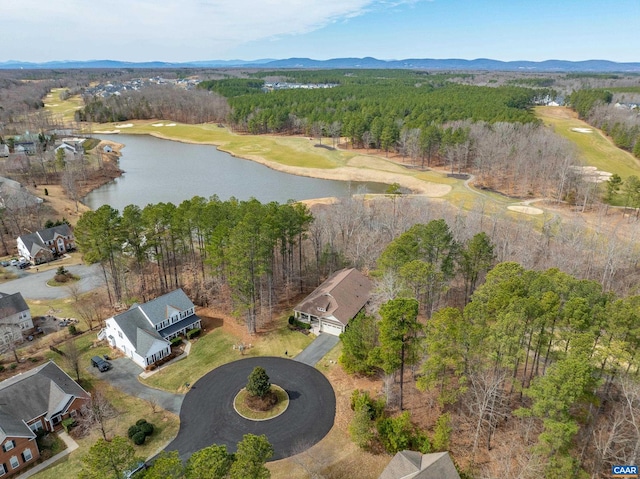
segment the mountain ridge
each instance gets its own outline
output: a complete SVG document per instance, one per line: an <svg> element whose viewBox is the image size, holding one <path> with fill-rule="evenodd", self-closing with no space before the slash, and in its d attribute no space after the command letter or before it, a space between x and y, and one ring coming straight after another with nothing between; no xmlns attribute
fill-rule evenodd
<svg viewBox="0 0 640 479"><path fill-rule="evenodd" d="M365 69L409 69L471 71L483 70L496 71L559 72L624 73L640 73L640 62L617 62L595 59L591 60L575 61L551 59L542 61L503 61L486 58L480 58L471 60L451 58L447 59L412 58L397 60L382 60L371 57L358 58L354 57L336 58L325 60L316 60L302 57L294 58L284 59L232 60L206 60L186 62L164 62L160 61L128 62L108 59L80 61L69 60L44 62L25 62L14 60L0 62L0 69L76 69L125 68L146 69L173 68L230 68L337 69L342 68Z"/></svg>

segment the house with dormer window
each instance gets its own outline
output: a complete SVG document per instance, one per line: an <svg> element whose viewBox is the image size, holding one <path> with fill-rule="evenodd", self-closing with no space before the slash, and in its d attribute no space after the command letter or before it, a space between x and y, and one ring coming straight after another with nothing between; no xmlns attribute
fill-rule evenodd
<svg viewBox="0 0 640 479"><path fill-rule="evenodd" d="M201 320L195 313L195 306L181 288L141 305L135 304L128 310L105 321L105 327L98 335L98 339L106 339L111 347L119 350L141 367L145 368L165 358L171 354L170 340L185 333L190 330L201 328Z"/></svg>
<svg viewBox="0 0 640 479"><path fill-rule="evenodd" d="M294 317L300 321L310 324L314 332L323 332L335 335L341 335L345 330L349 321L355 317L365 306L369 300L372 287L371 281L355 268L341 269L333 274L300 303L294 309Z"/></svg>

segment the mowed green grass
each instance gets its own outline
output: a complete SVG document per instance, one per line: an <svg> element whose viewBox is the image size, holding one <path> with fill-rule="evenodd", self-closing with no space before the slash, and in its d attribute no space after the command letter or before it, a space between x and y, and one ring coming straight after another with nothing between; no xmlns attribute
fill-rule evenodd
<svg viewBox="0 0 640 479"><path fill-rule="evenodd" d="M95 132L119 130L123 134L149 134L163 138L178 141L212 144L219 146L222 150L239 157L252 158L260 158L287 166L326 169L334 168L344 165L353 154L348 152L314 147L315 142L299 137L244 135L235 134L223 127L211 124L188 125L166 121L126 121L128 122L93 125ZM133 123L132 127L121 127ZM173 123L176 126L165 126ZM164 126L152 126L161 124L161 122ZM113 140L117 141L116 135Z"/></svg>
<svg viewBox="0 0 640 479"><path fill-rule="evenodd" d="M60 100L60 94L66 89L62 88L52 89L52 91L44 98L45 110L50 112L53 116L61 116L65 122L73 122L75 111L80 109L83 107L83 103L82 99L79 95L71 97L66 100Z"/></svg>
<svg viewBox="0 0 640 479"><path fill-rule="evenodd" d="M537 117L541 119L546 125L553 127L556 133L574 143L577 147L581 157L586 165L595 166L600 170L619 174L623 179L633 175L640 176L640 162L629 153L617 147L600 131L583 121L576 118L560 118L553 114L555 107L536 107L535 112ZM592 133L584 133L573 131L573 128L590 128Z"/></svg>
<svg viewBox="0 0 640 479"><path fill-rule="evenodd" d="M209 372L219 366L242 358L258 356L284 356L285 350L290 357L296 355L312 342L313 336L289 330L282 320L278 320L279 326L274 330L256 335L256 342L241 353L235 346L241 342L240 338L220 328L215 329L192 343L189 356L161 370L141 382L149 386L173 392L186 392L186 383L193 385L196 381Z"/></svg>

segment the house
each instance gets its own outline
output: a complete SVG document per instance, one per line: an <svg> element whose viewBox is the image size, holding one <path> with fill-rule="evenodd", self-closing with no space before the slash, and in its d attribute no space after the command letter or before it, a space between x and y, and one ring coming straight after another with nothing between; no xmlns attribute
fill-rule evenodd
<svg viewBox="0 0 640 479"><path fill-rule="evenodd" d="M29 307L20 293L8 294L0 292L0 349L8 345L23 340L22 336L24 331L32 329L34 327Z"/></svg>
<svg viewBox="0 0 640 479"><path fill-rule="evenodd" d="M56 226L38 231L34 233L21 236L17 239L17 245L19 254L34 264L39 264L53 260L56 257L76 248L74 237L70 227L66 224Z"/></svg>
<svg viewBox="0 0 640 479"><path fill-rule="evenodd" d="M201 320L195 313L195 306L181 288L169 293L141 305L135 304L125 312L106 320L105 327L98 335L98 339L107 339L111 347L118 349L140 366L144 368L170 355L171 351L170 340L193 329L201 328Z"/></svg>
<svg viewBox="0 0 640 479"><path fill-rule="evenodd" d="M404 450L395 455L379 477L378 479L461 479L448 452L443 452L428 454L423 454L419 452Z"/></svg>
<svg viewBox="0 0 640 479"><path fill-rule="evenodd" d="M51 361L43 365L29 371L0 382L0 444L0 478L5 474L12 475L39 458L40 454L36 442L36 433L40 428L51 432L60 428L63 420L69 417L75 417L80 409L89 399L90 395L53 362Z"/></svg>
<svg viewBox="0 0 640 479"><path fill-rule="evenodd" d="M36 207L44 202L42 199L32 194L22 185L18 182L4 177L0 177L0 207L5 208L10 212L14 213L24 209Z"/></svg>
<svg viewBox="0 0 640 479"><path fill-rule="evenodd" d="M372 282L355 268L339 270L331 276L294 308L294 315L296 319L310 324L315 331L338 335L344 332L349 321L361 311L369 300L372 287Z"/></svg>

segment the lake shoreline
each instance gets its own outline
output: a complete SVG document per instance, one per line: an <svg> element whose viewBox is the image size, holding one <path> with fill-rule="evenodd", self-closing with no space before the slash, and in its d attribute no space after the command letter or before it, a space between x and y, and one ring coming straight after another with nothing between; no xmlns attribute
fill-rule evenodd
<svg viewBox="0 0 640 479"><path fill-rule="evenodd" d="M373 169L363 166L338 166L334 168L321 168L303 167L286 165L259 155L245 154L239 154L235 151L225 147L227 142L221 141L198 141L185 138L178 135L167 135L159 132L135 131L104 130L94 132L95 134L108 135L148 135L159 139L189 144L214 146L219 150L236 158L255 162L273 170L288 174L317 179L339 181L352 181L380 183L389 185L395 183L409 190L414 194L435 198L443 197L451 191L451 186L425 181L404 173Z"/></svg>

